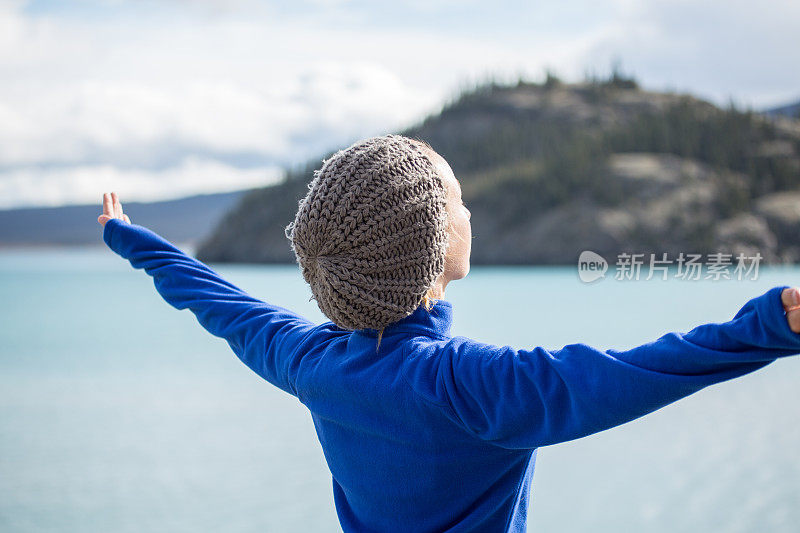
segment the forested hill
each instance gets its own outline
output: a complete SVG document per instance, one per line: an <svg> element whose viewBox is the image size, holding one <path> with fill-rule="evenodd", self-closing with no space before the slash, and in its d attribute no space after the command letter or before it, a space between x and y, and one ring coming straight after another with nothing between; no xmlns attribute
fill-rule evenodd
<svg viewBox="0 0 800 533"><path fill-rule="evenodd" d="M609 79L568 85L551 76L544 84L522 83L510 86L488 84L465 93L419 125L399 133L426 140L448 160L461 184L473 218L473 264L575 264L580 251L590 249L610 259L622 252L648 253L753 253L757 251L769 262L800 261L800 121L785 117L768 118L757 113L730 108L723 109L690 96L640 90L635 81L615 75ZM288 262L294 261L283 229L292 219L315 169L321 165L322 155L304 169L288 173L284 183L251 192L224 218L198 252L205 261Z"/></svg>

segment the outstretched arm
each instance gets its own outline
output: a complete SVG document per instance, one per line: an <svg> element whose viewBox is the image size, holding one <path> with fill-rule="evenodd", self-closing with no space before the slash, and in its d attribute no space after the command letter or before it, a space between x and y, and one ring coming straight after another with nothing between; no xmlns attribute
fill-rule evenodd
<svg viewBox="0 0 800 533"><path fill-rule="evenodd" d="M104 213L97 220L104 225L104 240L111 249L130 262L133 267L143 269L153 278L157 290L169 304L178 309L190 309L204 328L214 335L225 339L241 361L266 380L287 392L296 395L293 377L302 354L311 343L319 341L322 329L289 310L255 299L222 278L204 264L188 256L158 235L143 227L131 224L115 194L104 196Z"/></svg>
<svg viewBox="0 0 800 533"><path fill-rule="evenodd" d="M732 320L724 323L700 325L687 333L669 333L652 342L627 350L599 350L578 342L550 352L542 348L517 350L456 338L442 351L439 383L452 414L477 436L509 448L530 448L571 440L619 425L649 413L712 384L728 380L756 370L781 357L800 353L800 316L798 312L800 293L797 288L775 287L745 304Z"/></svg>

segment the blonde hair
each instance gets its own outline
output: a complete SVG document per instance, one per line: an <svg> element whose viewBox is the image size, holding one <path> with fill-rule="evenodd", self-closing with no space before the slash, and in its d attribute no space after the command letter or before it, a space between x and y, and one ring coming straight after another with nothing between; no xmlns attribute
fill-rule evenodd
<svg viewBox="0 0 800 533"><path fill-rule="evenodd" d="M430 296L430 291L424 295L421 304L428 312L432 309L436 302L436 299Z"/></svg>

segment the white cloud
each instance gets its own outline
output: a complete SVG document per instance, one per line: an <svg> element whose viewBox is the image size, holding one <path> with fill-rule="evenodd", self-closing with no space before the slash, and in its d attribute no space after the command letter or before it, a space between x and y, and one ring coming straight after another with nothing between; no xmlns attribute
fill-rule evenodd
<svg viewBox="0 0 800 533"><path fill-rule="evenodd" d="M595 62L614 56L623 58L625 67L653 86L688 91L724 104L731 98L739 104L762 108L800 98L800 70L794 67L800 60L800 33L797 29L797 22L800 18L800 3L793 0L772 0L760 3L747 2L740 0L652 0L648 2L638 2L636 7L620 18L616 30L598 42L588 57Z"/></svg>
<svg viewBox="0 0 800 533"><path fill-rule="evenodd" d="M66 83L38 90L0 90L0 168L10 169L47 164L61 166L101 162L129 167L160 168L191 154L215 155L227 160L254 159L259 163L285 164L301 161L343 143L379 130L399 127L430 110L437 99L407 87L392 73L376 65L364 64L319 64L309 66L295 77L260 87L251 87L233 80L198 79L158 86L133 81L87 80Z"/></svg>
<svg viewBox="0 0 800 533"><path fill-rule="evenodd" d="M222 164L213 160L189 157L179 165L160 171L144 171L136 169L121 169L111 165L81 165L52 169L25 168L0 174L0 207L75 204L98 203L104 192L116 191L122 199L143 201L176 198L201 193L223 192L268 185L280 179L283 174L282 169L275 167L264 167L244 169Z"/></svg>

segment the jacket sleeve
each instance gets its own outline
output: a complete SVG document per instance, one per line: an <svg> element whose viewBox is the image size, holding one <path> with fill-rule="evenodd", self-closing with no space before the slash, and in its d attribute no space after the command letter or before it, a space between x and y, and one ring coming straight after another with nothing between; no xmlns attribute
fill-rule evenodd
<svg viewBox="0 0 800 533"><path fill-rule="evenodd" d="M158 235L144 227L113 219L106 223L103 236L106 243L113 251L129 261L134 268L142 269L153 278L156 289L167 303L178 309L190 309L201 325L212 334L225 339L241 361L263 378L285 391L297 396L293 379L303 347L313 342L316 329L312 323L291 311L255 299L225 280L201 262L188 256Z"/></svg>
<svg viewBox="0 0 800 533"><path fill-rule="evenodd" d="M731 321L701 325L686 333L669 333L652 342L627 350L599 350L578 342L550 352L540 347L523 351L484 344L459 337L455 338L442 350L437 379L439 392L445 396L443 403L470 432L481 438L509 448L533 448L583 437L640 417L712 384L738 377L763 367L778 358L800 352L800 336L789 329L781 299L782 286L774 288L746 303Z"/></svg>

